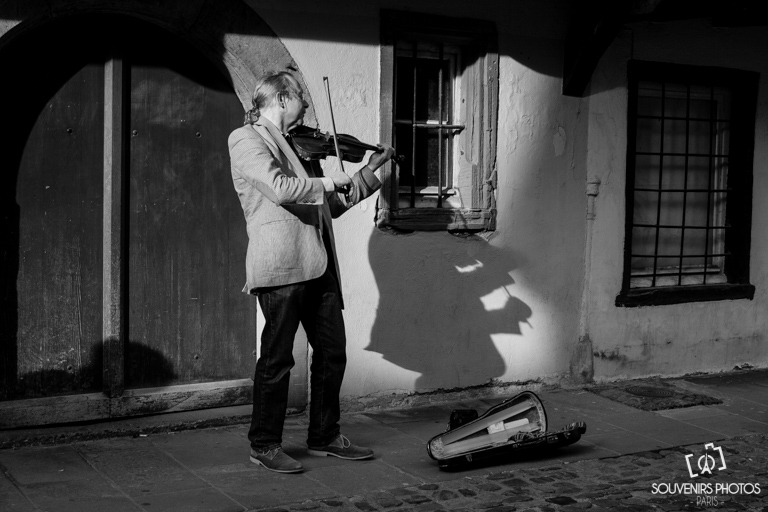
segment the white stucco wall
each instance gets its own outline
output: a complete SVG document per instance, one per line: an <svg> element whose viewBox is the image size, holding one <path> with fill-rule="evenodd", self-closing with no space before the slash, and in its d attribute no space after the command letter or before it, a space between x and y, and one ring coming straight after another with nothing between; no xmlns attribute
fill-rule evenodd
<svg viewBox="0 0 768 512"><path fill-rule="evenodd" d="M712 28L707 20L657 24L642 23L626 28L604 56L592 80L589 98L589 146L587 169L602 181L596 204L597 215L592 232L594 246L591 262L589 335L593 343L595 376L597 380L658 375L681 375L686 373L724 371L745 363L764 367L768 361L768 347L764 341L768 318L764 314L767 297L765 291L768 268L766 261L766 217L768 209L761 199L767 193L766 164L766 105L768 86L762 78L759 91L753 175L754 179L750 281L756 288L754 300L721 301L632 308L615 307L614 302L621 287L624 236L626 155L626 62L629 58L685 64L727 67L760 72L764 77L768 67L765 57L767 31L764 27Z"/></svg>
<svg viewBox="0 0 768 512"><path fill-rule="evenodd" d="M465 2L420 2L342 3L331 8L306 1L276 4L253 1L248 3L268 23L288 49L306 80L322 127L330 126L322 77L330 77L337 129L374 143L379 137L379 8L391 8L496 21L499 34L500 76L498 160L498 230L487 239L456 237L446 233L416 233L401 236L381 231L373 225L376 196L368 199L335 223L346 304L349 363L342 394L356 398L480 385L495 379L504 382L539 380L553 383L567 375L571 350L578 336L584 245L584 167L586 119L580 112L583 101L560 94L565 12L554 9L562 2L490 2L487 9L477 9Z"/></svg>

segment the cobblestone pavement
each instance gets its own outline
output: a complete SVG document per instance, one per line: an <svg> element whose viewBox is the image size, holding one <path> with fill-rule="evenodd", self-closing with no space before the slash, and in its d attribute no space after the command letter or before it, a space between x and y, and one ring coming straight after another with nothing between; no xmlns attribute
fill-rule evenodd
<svg viewBox="0 0 768 512"><path fill-rule="evenodd" d="M495 472L489 467L487 475L463 477L457 471L455 479L387 490L349 497L312 500L276 508L260 509L266 512L321 511L356 512L391 511L396 512L479 511L496 512L527 511L551 512L600 511L642 511L729 510L768 511L768 440L766 435L754 435L727 440L712 447L722 449L722 460L719 452L696 445L640 453L610 458L572 462L560 462L545 466ZM695 477L691 478L686 460L690 460Z"/></svg>

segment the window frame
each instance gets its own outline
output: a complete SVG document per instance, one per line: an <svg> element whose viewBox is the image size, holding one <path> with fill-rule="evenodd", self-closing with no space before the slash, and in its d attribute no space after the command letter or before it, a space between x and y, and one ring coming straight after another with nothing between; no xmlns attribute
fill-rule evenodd
<svg viewBox="0 0 768 512"><path fill-rule="evenodd" d="M749 281L749 266L751 239L753 163L754 158L755 120L759 73L728 68L696 66L633 60L628 63L627 167L625 196L626 202L624 258L622 288L616 299L616 306L628 307L753 298L755 288ZM635 163L637 139L638 89L640 81L652 81L700 86L728 88L731 92L731 126L727 186L728 190L725 208L726 222L729 226L725 239L725 251L729 253L723 270L729 282L723 283L646 287L631 287L632 235L634 222Z"/></svg>
<svg viewBox="0 0 768 512"><path fill-rule="evenodd" d="M455 151L462 155L453 173L471 173L471 196L461 208L431 207L399 208L400 190L397 170L392 162L381 167L382 186L377 207L376 226L407 231L437 231L477 232L495 230L496 146L497 131L499 74L495 24L490 21L454 18L401 11L382 10L381 15L380 81L381 95L380 140L387 144L393 144L395 125L394 120L395 62L398 40L408 39L423 43L435 42L460 48L463 63L457 77L460 82L460 96L456 100L462 107L458 115L466 126L454 139Z"/></svg>

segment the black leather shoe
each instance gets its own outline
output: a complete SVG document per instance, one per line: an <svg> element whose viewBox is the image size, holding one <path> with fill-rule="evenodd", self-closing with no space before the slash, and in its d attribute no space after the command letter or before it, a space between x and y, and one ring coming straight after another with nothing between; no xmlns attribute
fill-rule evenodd
<svg viewBox="0 0 768 512"><path fill-rule="evenodd" d="M344 459L351 460L361 460L373 457L373 451L369 448L354 446L343 434L339 434L331 443L324 447L319 447L315 448L311 447L308 448L308 454L316 456L333 456Z"/></svg>
<svg viewBox="0 0 768 512"><path fill-rule="evenodd" d="M303 470L302 464L295 460L283 452L281 446L267 451L259 452L251 448L250 453L250 460L251 462L262 466L269 470L280 473L297 473Z"/></svg>

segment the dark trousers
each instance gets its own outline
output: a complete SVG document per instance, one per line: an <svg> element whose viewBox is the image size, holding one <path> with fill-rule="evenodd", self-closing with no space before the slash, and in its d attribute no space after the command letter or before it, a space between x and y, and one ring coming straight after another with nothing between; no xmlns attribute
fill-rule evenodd
<svg viewBox="0 0 768 512"><path fill-rule="evenodd" d="M339 395L346 364L346 341L339 286L332 271L326 271L322 277L309 281L276 287L259 289L258 298L265 320L261 341L260 354L255 369L252 420L248 435L252 447L260 451L271 449L281 444L284 421L287 409L290 371L294 364L292 353L295 335L300 322L306 331L309 343L313 350L311 363L310 390L311 395L307 444L311 447L323 447L330 443L339 432L339 420L340 416Z"/></svg>

